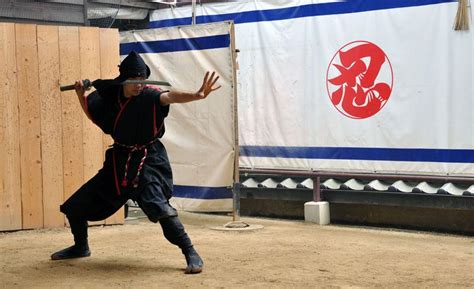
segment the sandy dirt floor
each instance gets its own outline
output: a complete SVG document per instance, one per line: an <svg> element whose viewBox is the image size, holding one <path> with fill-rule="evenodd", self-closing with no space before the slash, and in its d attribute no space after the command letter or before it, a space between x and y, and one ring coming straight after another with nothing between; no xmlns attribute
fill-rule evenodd
<svg viewBox="0 0 474 289"><path fill-rule="evenodd" d="M264 225L263 229L249 232L223 231L212 230L211 227L221 226L232 219L227 216L187 213L182 212L180 216L205 263L203 274L184 275L185 261L179 250L164 239L160 226L141 218L121 226L90 227L89 235L92 257L65 261L49 261L50 253L71 244L71 236L67 228L16 232L0 234L0 288L236 288L258 288L373 287L393 288L412 287L434 288L474 287L474 238L461 236L381 229L330 225L324 226L295 221L254 218L241 218L251 225Z"/></svg>

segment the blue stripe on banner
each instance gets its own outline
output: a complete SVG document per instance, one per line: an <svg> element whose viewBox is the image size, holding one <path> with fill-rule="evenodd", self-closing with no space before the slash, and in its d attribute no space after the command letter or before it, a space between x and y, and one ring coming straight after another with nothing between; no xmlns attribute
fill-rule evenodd
<svg viewBox="0 0 474 289"><path fill-rule="evenodd" d="M291 147L269 146L242 146L240 149L240 156L255 157L282 158L322 159L368 160L375 161L395 161L418 162L457 163L474 163L474 150L452 149L413 149L391 148L366 148L344 147Z"/></svg>
<svg viewBox="0 0 474 289"><path fill-rule="evenodd" d="M268 21L273 21L307 17L329 15L352 13L389 9L411 7L430 5L453 2L457 2L457 0L349 0L338 2L311 4L293 7L282 8L278 9L249 11L216 15L196 16L196 23L200 24L232 20L235 24ZM191 17L186 17L182 18L170 19L150 21L149 28L158 28L187 25L192 24Z"/></svg>
<svg viewBox="0 0 474 289"><path fill-rule="evenodd" d="M225 34L223 35L207 36L203 37L175 39L171 40L165 40L141 42L133 42L120 44L120 55L128 55L132 51L139 53L159 53L183 51L194 50L200 50L230 47L230 34Z"/></svg>
<svg viewBox="0 0 474 289"><path fill-rule="evenodd" d="M149 28L158 28L165 27L182 26L191 25L192 23L192 17L187 17L183 18L169 19L157 21L150 21L149 24ZM158 21L160 25L155 27L154 25L157 24Z"/></svg>
<svg viewBox="0 0 474 289"><path fill-rule="evenodd" d="M198 199L228 199L233 197L232 190L230 187L205 187L189 186L173 185L173 197L187 198Z"/></svg>

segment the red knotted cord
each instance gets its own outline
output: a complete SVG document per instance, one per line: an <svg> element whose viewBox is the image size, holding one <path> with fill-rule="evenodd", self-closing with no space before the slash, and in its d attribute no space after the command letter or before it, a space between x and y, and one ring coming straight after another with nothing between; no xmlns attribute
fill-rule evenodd
<svg viewBox="0 0 474 289"><path fill-rule="evenodd" d="M132 181L132 186L137 189L139 182L139 177L148 154L148 150L147 147L157 141L159 139L158 137L145 144L141 145L127 145L116 142L115 141L114 146L118 146L124 148L128 150L128 155L127 160L125 164L125 169L123 178L121 182L121 186L124 187L128 186L128 172L130 165L131 158L133 153L137 151L143 151L143 157L142 157L138 167L137 172L135 176Z"/></svg>

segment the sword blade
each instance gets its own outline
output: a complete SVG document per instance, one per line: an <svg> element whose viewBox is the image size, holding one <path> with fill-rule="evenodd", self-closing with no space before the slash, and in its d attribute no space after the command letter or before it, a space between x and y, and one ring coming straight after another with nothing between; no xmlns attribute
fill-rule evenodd
<svg viewBox="0 0 474 289"><path fill-rule="evenodd" d="M167 86L172 87L172 86L169 82L163 81L145 80L127 80L121 83L124 84L150 84L162 86Z"/></svg>

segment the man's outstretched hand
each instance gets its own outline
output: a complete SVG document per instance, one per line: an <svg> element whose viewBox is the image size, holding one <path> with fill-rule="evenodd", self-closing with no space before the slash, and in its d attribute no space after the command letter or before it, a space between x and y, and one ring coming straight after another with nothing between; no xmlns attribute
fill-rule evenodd
<svg viewBox="0 0 474 289"><path fill-rule="evenodd" d="M178 90L173 90L164 93L160 95L160 101L161 105L168 105L174 103L185 103L204 99L212 92L220 88L222 85L215 86L219 78L214 71L211 75L208 70L205 75L202 85L197 92L186 92Z"/></svg>
<svg viewBox="0 0 474 289"><path fill-rule="evenodd" d="M204 78L203 83L201 87L196 94L197 99L203 99L207 97L210 93L220 88L222 86L221 85L214 87L219 78L220 77L215 74L215 70L209 77L209 71L207 71Z"/></svg>

